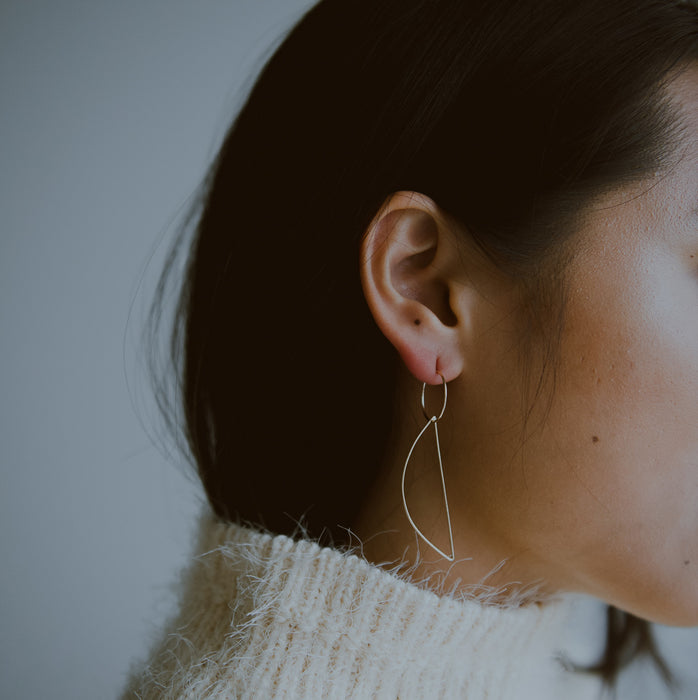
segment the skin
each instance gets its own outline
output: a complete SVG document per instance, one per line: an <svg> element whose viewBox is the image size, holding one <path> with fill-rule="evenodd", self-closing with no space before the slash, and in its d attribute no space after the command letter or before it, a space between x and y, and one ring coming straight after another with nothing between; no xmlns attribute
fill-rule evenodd
<svg viewBox="0 0 698 700"><path fill-rule="evenodd" d="M559 591L582 591L646 619L673 625L698 625L698 69L690 68L669 87L686 125L679 164L638 185L608 194L593 203L572 243L572 256L565 270L566 301L554 385L547 384L538 400L531 402L547 345L535 342L527 364L521 360L521 330L525 320L520 289L482 257L463 231L428 198L418 193L397 192L377 215L364 237L361 272L365 296L377 323L401 355L404 366L398 385L396 428L380 475L353 528L364 543L364 556L377 564L403 560L416 566L411 576L465 589L484 585L499 598L535 591L528 599L538 601ZM418 402L423 381L434 386L426 391L430 414L441 409L441 374L448 383L448 405L439 427L457 562L451 564L417 539L403 511L400 482L407 451L426 422ZM407 482L410 513L426 536L447 552L450 548L437 460L430 428L410 461Z"/></svg>

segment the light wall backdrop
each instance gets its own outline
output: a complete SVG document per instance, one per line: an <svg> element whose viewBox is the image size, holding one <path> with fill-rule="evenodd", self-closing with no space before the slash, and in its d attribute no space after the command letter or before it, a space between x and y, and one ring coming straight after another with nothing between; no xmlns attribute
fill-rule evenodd
<svg viewBox="0 0 698 700"><path fill-rule="evenodd" d="M202 495L179 459L162 455L150 439L158 424L139 354L139 337L155 282L179 221L242 98L265 57L310 0L169 0L108 2L17 0L0 4L0 456L0 698L93 700L117 697L130 664L145 653L149 639L173 605L171 585L186 559ZM685 681L681 698L698 698L698 633L694 630L660 630L663 647ZM655 700L666 696L650 674L637 671L625 679L622 697Z"/></svg>

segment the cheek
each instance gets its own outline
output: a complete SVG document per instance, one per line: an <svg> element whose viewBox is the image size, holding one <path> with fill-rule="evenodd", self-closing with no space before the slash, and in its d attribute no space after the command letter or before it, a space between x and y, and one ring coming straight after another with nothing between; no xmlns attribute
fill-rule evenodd
<svg viewBox="0 0 698 700"><path fill-rule="evenodd" d="M658 253L638 250L635 265L620 259L602 271L580 285L568 308L569 313L560 351L559 392L556 397L563 412L577 419L564 426L581 445L589 444L632 469L632 455L640 465L657 464L683 454L698 455L698 278Z"/></svg>
<svg viewBox="0 0 698 700"><path fill-rule="evenodd" d="M556 533L546 535L550 549L567 549L568 576L580 579L588 591L643 612L670 595L685 608L698 609L695 581L698 553L698 325L696 321L698 282L682 272L656 265L651 275L644 270L641 281L624 279L617 289L594 285L576 305L573 298L562 343L556 393L545 425L533 447L553 469L540 470L537 486L550 496L546 503L538 503L539 527L545 519L556 524ZM643 600L627 601L629 580L638 581L633 595Z"/></svg>
<svg viewBox="0 0 698 700"><path fill-rule="evenodd" d="M563 430L575 438L577 448L586 446L585 454L606 458L602 461L618 464L618 472L632 474L639 479L654 476L660 479L669 475L674 464L698 455L698 281L666 263L624 279L625 284L604 289L599 285L593 303L570 308L569 330L563 340L557 398L562 413L568 416Z"/></svg>
<svg viewBox="0 0 698 700"><path fill-rule="evenodd" d="M470 528L487 534L516 561L533 562L531 570L555 587L586 592L644 616L682 625L693 610L698 621L698 425L698 279L656 258L651 269L643 266L644 254L636 265L623 267L618 261L577 283L570 294L555 372L544 374L553 382L538 388L541 366L533 362L524 372L516 349L520 337L514 329L492 338L465 387L466 402L462 435L457 445L463 460L456 487ZM454 451L446 462L457 464L458 456ZM522 376L531 383L522 391ZM530 397L537 396L529 413Z"/></svg>

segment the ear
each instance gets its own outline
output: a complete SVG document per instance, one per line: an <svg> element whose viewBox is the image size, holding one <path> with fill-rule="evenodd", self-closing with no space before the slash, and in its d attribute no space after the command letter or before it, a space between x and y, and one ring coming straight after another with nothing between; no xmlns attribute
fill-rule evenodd
<svg viewBox="0 0 698 700"><path fill-rule="evenodd" d="M455 379L463 370L464 360L461 348L461 333L467 321L458 307L457 276L458 249L456 235L431 199L415 192L397 192L387 200L367 229L361 246L361 277L364 294L370 309L380 329L397 350L408 369L419 381L439 385L442 375L447 382Z"/></svg>

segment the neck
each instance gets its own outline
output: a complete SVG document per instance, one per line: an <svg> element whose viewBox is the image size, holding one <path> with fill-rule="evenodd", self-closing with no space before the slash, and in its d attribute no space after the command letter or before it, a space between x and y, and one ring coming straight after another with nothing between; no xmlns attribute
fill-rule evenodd
<svg viewBox="0 0 698 700"><path fill-rule="evenodd" d="M388 456L351 529L361 542L363 556L374 565L393 570L398 569L415 582L425 583L436 592L450 591L471 595L485 596L493 602L517 600L523 602L540 601L553 592L536 575L536 567L529 553L518 552L514 545L492 533L468 516L467 509L461 508L458 487L452 478L449 483L448 464L455 463L453 451L442 447L454 542L455 561L451 562L440 555L416 534L405 513L401 487L404 464L412 442L426 421L422 418L414 422L418 429L394 437ZM415 448L406 477L406 498L411 516L424 535L442 551L451 552L441 479L434 444L433 430L429 428Z"/></svg>

